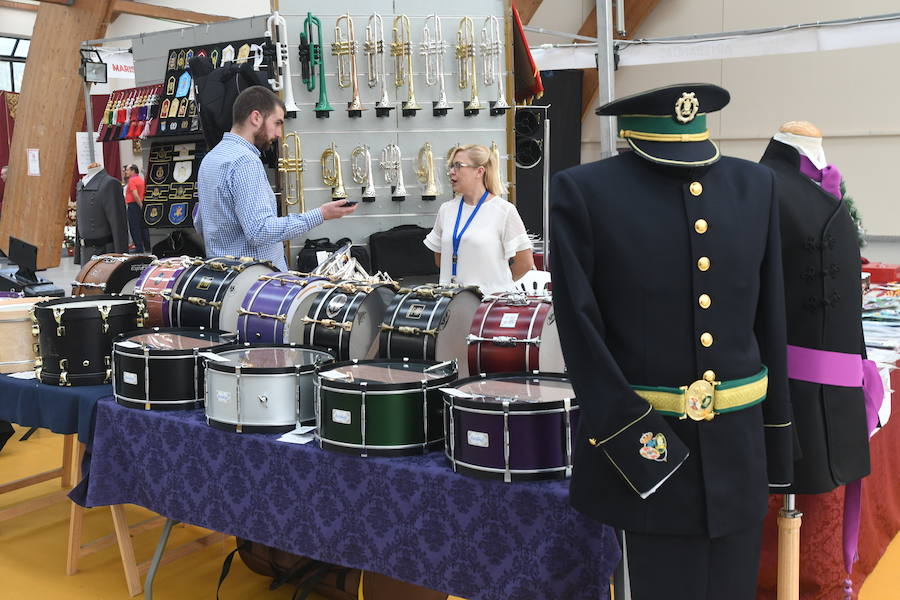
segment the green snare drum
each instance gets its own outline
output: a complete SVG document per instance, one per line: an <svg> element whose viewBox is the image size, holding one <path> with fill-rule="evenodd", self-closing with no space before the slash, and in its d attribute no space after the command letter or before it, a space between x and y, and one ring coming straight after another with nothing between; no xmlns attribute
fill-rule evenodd
<svg viewBox="0 0 900 600"><path fill-rule="evenodd" d="M321 448L365 456L371 455L394 456L424 453L431 449L440 447L443 441L442 401L439 389L458 379L456 361L444 362L402 359L375 359L371 360L354 360L321 367L316 378L316 402L317 436Z"/></svg>

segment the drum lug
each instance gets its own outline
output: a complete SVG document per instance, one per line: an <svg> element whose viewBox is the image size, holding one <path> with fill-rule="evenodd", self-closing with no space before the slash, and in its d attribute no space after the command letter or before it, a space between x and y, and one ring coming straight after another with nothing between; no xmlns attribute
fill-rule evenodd
<svg viewBox="0 0 900 600"><path fill-rule="evenodd" d="M110 369L106 369L104 383L109 383L112 379L112 370Z"/></svg>
<svg viewBox="0 0 900 600"><path fill-rule="evenodd" d="M59 385L62 386L71 386L71 383L68 381L67 376L68 374L66 370L62 370L60 374L59 379Z"/></svg>
<svg viewBox="0 0 900 600"><path fill-rule="evenodd" d="M42 358L39 354L39 352L34 353L38 356L35 357L34 364L35 367L37 371L38 370L42 367Z"/></svg>
<svg viewBox="0 0 900 600"><path fill-rule="evenodd" d="M109 325L107 321L111 309L111 305L100 304L98 307L98 311L101 317L103 325L102 329L103 333L109 333Z"/></svg>
<svg viewBox="0 0 900 600"><path fill-rule="evenodd" d="M263 395L259 395L257 399L259 403L264 405L267 406L268 400L267 396Z"/></svg>
<svg viewBox="0 0 900 600"><path fill-rule="evenodd" d="M38 364L37 360L35 363L35 375L37 380L40 381L42 369L42 365Z"/></svg>
<svg viewBox="0 0 900 600"><path fill-rule="evenodd" d="M57 336L60 337L65 336L65 326L62 325L62 318L65 312L65 307L59 307L56 306L52 307L54 318L57 324Z"/></svg>
<svg viewBox="0 0 900 600"><path fill-rule="evenodd" d="M32 326L32 334L34 337L38 337L40 332L39 327L37 326Z"/></svg>
<svg viewBox="0 0 900 600"><path fill-rule="evenodd" d="M206 266L212 270L219 271L224 271L228 270L228 266L223 263L216 261L210 261L206 263Z"/></svg>
<svg viewBox="0 0 900 600"><path fill-rule="evenodd" d="M58 364L61 371L67 371L68 365L68 359L64 358L63 358L59 360Z"/></svg>

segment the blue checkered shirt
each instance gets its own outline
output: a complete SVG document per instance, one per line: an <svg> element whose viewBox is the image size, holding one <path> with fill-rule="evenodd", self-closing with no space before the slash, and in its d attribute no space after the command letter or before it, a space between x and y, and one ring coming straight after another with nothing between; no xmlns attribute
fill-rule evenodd
<svg viewBox="0 0 900 600"><path fill-rule="evenodd" d="M219 143L203 158L198 175L199 209L194 224L196 229L203 237L208 257L225 256L247 256L270 261L280 270L288 270L281 242L296 238L324 222L319 208L300 214L291 214L278 218L276 199L269 182L257 148L241 136L227 132Z"/></svg>

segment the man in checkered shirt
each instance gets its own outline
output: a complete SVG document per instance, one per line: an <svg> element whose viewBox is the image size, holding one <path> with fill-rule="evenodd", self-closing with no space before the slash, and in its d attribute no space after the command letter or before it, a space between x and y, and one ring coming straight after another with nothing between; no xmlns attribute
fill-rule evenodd
<svg viewBox="0 0 900 600"><path fill-rule="evenodd" d="M262 86L253 86L239 94L233 106L233 127L203 159L198 174L199 208L193 224L203 237L207 256L247 256L270 261L280 270L287 270L282 242L299 237L326 220L340 218L355 211L356 205L347 205L345 200L331 201L307 212L278 217L276 199L259 156L270 147L282 128L285 111L284 103L273 92Z"/></svg>

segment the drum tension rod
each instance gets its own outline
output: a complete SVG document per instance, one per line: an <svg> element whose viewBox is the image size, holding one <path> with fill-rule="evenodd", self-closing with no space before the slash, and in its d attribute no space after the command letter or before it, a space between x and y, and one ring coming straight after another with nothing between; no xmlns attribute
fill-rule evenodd
<svg viewBox="0 0 900 600"><path fill-rule="evenodd" d="M469 334L466 338L467 343L469 344L481 342L491 342L496 345L501 346L513 346L520 343L529 344L540 345L540 338L524 338L522 339L509 336L496 336L489 338Z"/></svg>
<svg viewBox="0 0 900 600"><path fill-rule="evenodd" d="M413 335L425 334L424 335L436 336L439 330L435 329L427 329L427 330L416 327L406 326L401 326L395 327L390 325L382 324L379 326L381 331L396 331L402 334Z"/></svg>
<svg viewBox="0 0 900 600"><path fill-rule="evenodd" d="M287 315L268 314L260 312L249 311L241 307L238 311L240 315L246 315L264 318L276 319L284 323L286 323Z"/></svg>
<svg viewBox="0 0 900 600"><path fill-rule="evenodd" d="M197 297L189 297L185 298L180 298L186 300L188 303L200 306L209 306L214 308L221 309L222 303L218 301L210 301L203 298Z"/></svg>
<svg viewBox="0 0 900 600"><path fill-rule="evenodd" d="M329 328L339 327L349 332L352 328L352 321L338 322L331 319L314 319L307 317L303 317L302 321L305 323L314 323Z"/></svg>

